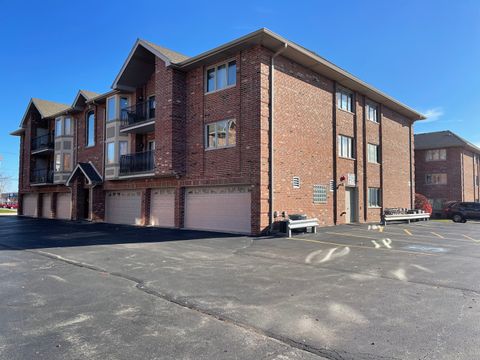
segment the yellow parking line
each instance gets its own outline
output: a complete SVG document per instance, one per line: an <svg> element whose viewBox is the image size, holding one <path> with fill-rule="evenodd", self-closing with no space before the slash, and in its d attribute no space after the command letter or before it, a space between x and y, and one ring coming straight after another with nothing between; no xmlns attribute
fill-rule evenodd
<svg viewBox="0 0 480 360"><path fill-rule="evenodd" d="M357 235L348 233L330 232L325 232L326 234L340 236L353 237L357 238L373 240L378 241L382 241L382 238L375 237L364 235ZM400 242L414 244L425 244L429 245L438 246L438 243L434 242L432 242L437 240L433 240L430 242L422 240L418 241L418 239L414 239L408 240L401 238L403 239L397 239L395 238L391 240L394 242ZM448 245L442 244L442 246L455 247L459 247L459 245L455 245L449 244ZM429 236L430 239L433 239L433 236ZM393 234L396 235L402 235L400 234ZM461 240L465 242L467 241L465 240Z"/></svg>
<svg viewBox="0 0 480 360"><path fill-rule="evenodd" d="M299 238L286 237L285 239L289 240L309 242L325 244L330 245L346 247L359 248L371 250L377 250L388 251L399 252L418 255L434 256L438 256L438 254L427 253L418 251L398 250L399 249L383 248L384 247L376 248L358 245L351 245L332 242L318 240Z"/></svg>
<svg viewBox="0 0 480 360"><path fill-rule="evenodd" d="M444 239L445 237L435 232L431 232L432 234L440 238Z"/></svg>
<svg viewBox="0 0 480 360"><path fill-rule="evenodd" d="M468 239L476 242L480 242L480 240L473 239L473 238L464 234L462 234L462 236Z"/></svg>
<svg viewBox="0 0 480 360"><path fill-rule="evenodd" d="M404 229L404 232L410 236L412 236L412 234L408 229Z"/></svg>

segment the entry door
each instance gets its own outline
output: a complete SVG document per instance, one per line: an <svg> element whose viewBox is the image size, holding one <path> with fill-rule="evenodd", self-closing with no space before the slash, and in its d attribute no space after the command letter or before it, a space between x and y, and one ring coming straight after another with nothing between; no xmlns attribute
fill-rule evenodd
<svg viewBox="0 0 480 360"><path fill-rule="evenodd" d="M356 208L355 191L355 188L346 188L345 191L345 215L346 223L351 223L356 221L356 216L355 212Z"/></svg>

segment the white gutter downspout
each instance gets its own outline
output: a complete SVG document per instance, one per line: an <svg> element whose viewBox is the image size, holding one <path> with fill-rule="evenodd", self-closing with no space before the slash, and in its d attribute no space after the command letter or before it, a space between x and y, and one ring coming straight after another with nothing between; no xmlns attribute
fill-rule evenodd
<svg viewBox="0 0 480 360"><path fill-rule="evenodd" d="M273 231L274 215L274 80L275 58L285 51L289 45L285 42L281 48L275 52L271 58L270 64L269 75L269 134L269 232L272 233Z"/></svg>

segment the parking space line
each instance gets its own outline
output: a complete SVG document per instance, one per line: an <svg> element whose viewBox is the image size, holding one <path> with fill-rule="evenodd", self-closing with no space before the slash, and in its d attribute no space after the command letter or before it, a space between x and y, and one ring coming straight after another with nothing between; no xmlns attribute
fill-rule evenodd
<svg viewBox="0 0 480 360"><path fill-rule="evenodd" d="M458 232L455 234L443 234L446 235L442 238L446 240L465 242L470 242L468 241L457 237L455 238L450 236L456 235L459 236ZM415 238L419 237L423 237L431 239L435 239L436 237L432 235L428 235L432 233L431 232L427 233L418 233L416 231L414 236ZM392 231L391 227L389 230L384 232L383 234L388 235L404 235L404 231L395 232L397 231ZM361 230L364 231L369 231L367 230Z"/></svg>
<svg viewBox="0 0 480 360"><path fill-rule="evenodd" d="M432 234L440 238L445 239L445 237L435 232L431 232Z"/></svg>
<svg viewBox="0 0 480 360"><path fill-rule="evenodd" d="M436 256L440 256L437 254L427 253L419 251L412 251L396 249L386 248L381 247L377 248L365 246L344 244L327 241L317 240L312 239L300 238L286 237L285 239L289 240L300 241L324 244L338 246L356 248L360 248L370 250L376 250L396 252L406 253L411 254L417 255Z"/></svg>
<svg viewBox="0 0 480 360"><path fill-rule="evenodd" d="M409 235L410 236L412 236L412 233L407 229L403 229L405 233Z"/></svg>
<svg viewBox="0 0 480 360"><path fill-rule="evenodd" d="M473 238L467 235L463 234L461 235L467 239L471 240L475 242L479 242L480 244L480 240L473 239Z"/></svg>
<svg viewBox="0 0 480 360"><path fill-rule="evenodd" d="M380 241L383 239L379 238L370 236L362 235L358 235L346 233L330 232L326 232L326 234L333 235L342 236L346 236L371 240ZM418 244L426 244L436 246L440 245L437 243L433 242L421 241L423 240L418 241L415 239L410 240L402 239L395 239L395 238L391 241L396 242L400 242ZM455 248L457 248L461 245L442 244L442 246L445 246ZM404 235L402 234L392 234L395 235ZM389 234L381 234L386 236ZM430 238L432 238L431 235Z"/></svg>

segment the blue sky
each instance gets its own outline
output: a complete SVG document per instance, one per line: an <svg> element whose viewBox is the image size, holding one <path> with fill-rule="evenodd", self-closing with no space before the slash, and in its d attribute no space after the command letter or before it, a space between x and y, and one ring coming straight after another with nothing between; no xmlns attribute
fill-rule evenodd
<svg viewBox="0 0 480 360"><path fill-rule="evenodd" d="M480 124L476 107L480 102L480 2L476 0L448 1L443 0L355 1L246 1L230 3L223 1L190 1L174 2L152 1L0 1L2 10L0 16L0 175L12 177L8 191L16 190L18 178L18 139L7 134L17 128L30 98L35 97L71 104L79 88L100 92L107 91L136 39L143 38L189 55L194 55L262 27L266 27L312 50L381 90L412 107L430 115L430 119L415 126L416 132L450 129L480 146Z"/></svg>

